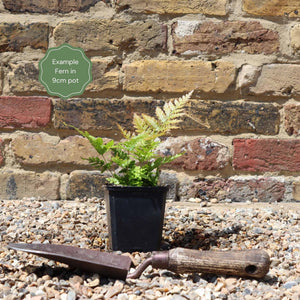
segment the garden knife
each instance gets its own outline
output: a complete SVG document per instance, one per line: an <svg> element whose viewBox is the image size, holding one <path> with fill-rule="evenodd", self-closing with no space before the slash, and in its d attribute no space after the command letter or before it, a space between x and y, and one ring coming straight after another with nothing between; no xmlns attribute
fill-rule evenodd
<svg viewBox="0 0 300 300"><path fill-rule="evenodd" d="M88 272L98 273L105 276L113 278L117 278L125 280L138 278L149 264L156 268L166 269L177 273L211 273L219 275L232 275L242 277L262 278L269 272L270 260L268 253L263 250L259 250L255 249L251 250L217 251L203 251L181 248L177 248L166 251L156 251L148 258L133 272L129 273L132 263L131 259L125 255L120 255L112 253L101 252L97 250L86 249L72 246L51 244L35 244L15 243L7 245L9 249L24 251L69 265Z"/></svg>

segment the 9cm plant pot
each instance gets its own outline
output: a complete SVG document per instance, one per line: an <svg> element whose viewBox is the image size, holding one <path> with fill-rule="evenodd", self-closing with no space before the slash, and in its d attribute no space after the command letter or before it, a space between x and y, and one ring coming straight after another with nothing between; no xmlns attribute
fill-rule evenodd
<svg viewBox="0 0 300 300"><path fill-rule="evenodd" d="M164 217L166 198L168 187L164 186L150 187L137 187L107 186L105 192L105 199L108 225L110 250L119 250L125 252L132 252L137 251L146 252L159 250L161 245L162 233Z"/></svg>

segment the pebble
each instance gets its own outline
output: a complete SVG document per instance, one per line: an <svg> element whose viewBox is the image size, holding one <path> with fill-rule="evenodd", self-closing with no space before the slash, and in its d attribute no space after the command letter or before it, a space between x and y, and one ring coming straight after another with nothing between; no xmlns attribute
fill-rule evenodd
<svg viewBox="0 0 300 300"><path fill-rule="evenodd" d="M8 250L6 244L15 242L36 243L56 243L104 251L108 251L108 238L105 207L103 199L91 198L72 201L41 201L37 199L11 200L1 201L0 222L0 299L10 300L19 299L59 299L64 300L93 299L142 300L146 299L173 300L209 300L266 299L299 300L300 294L300 204L290 204L290 208L282 204L240 203L235 203L228 199L221 203L212 198L204 201L195 198L186 203L169 201L166 209L163 236L163 246L165 250L180 247L202 250L220 250L263 249L267 251L271 258L270 270L267 276L260 280L219 275L196 274L175 274L167 270L157 270L150 266L143 273L139 279L131 279L124 281L102 277L98 274L91 274L72 269L63 264L23 252ZM133 259L134 269L151 254L149 253L123 253Z"/></svg>
<svg viewBox="0 0 300 300"><path fill-rule="evenodd" d="M67 296L67 300L76 300L76 294L74 290L72 290L68 292Z"/></svg>
<svg viewBox="0 0 300 300"><path fill-rule="evenodd" d="M81 285L84 281L82 277L77 275L75 275L69 278L70 285L71 284L76 285L77 283Z"/></svg>
<svg viewBox="0 0 300 300"><path fill-rule="evenodd" d="M118 280L117 280L113 286L109 288L106 294L105 295L105 299L109 299L112 298L112 297L117 295L123 290L124 284Z"/></svg>
<svg viewBox="0 0 300 300"><path fill-rule="evenodd" d="M211 198L213 199L210 199L210 203L214 203L214 204L219 202L219 199L215 198Z"/></svg>
<svg viewBox="0 0 300 300"><path fill-rule="evenodd" d="M293 287L298 285L299 284L295 281L290 281L288 282L287 282L282 286L286 289L291 289Z"/></svg>
<svg viewBox="0 0 300 300"><path fill-rule="evenodd" d="M100 280L97 278L92 281L87 283L87 286L92 287L96 287L100 284Z"/></svg>

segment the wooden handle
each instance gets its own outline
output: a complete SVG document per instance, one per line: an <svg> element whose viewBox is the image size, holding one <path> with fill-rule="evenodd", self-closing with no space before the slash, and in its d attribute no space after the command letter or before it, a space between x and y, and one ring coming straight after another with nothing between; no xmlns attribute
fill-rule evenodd
<svg viewBox="0 0 300 300"><path fill-rule="evenodd" d="M269 272L270 260L269 256L265 251L261 250L224 251L202 251L180 248L176 248L169 251L169 256L168 269L177 273L204 273L225 274L246 277L262 278L264 276Z"/></svg>

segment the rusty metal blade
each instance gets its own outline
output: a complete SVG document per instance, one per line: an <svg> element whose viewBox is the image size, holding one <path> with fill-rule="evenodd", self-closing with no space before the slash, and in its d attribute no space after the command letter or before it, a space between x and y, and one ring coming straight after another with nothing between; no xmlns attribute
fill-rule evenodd
<svg viewBox="0 0 300 300"><path fill-rule="evenodd" d="M27 252L33 254L63 263L76 268L89 272L98 273L105 276L113 278L117 278L125 280L126 278L132 262L128 256L124 256L111 253L100 252L99 250L84 249L78 247L53 244L34 244L16 243L12 243L7 246L10 249Z"/></svg>

